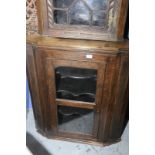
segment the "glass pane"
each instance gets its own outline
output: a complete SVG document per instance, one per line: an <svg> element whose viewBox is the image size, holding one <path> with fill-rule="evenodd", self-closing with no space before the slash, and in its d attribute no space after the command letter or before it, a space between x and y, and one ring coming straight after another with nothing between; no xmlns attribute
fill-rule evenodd
<svg viewBox="0 0 155 155"><path fill-rule="evenodd" d="M103 10L106 10L108 7L108 0L53 0L54 12L54 19L55 23L60 24L80 25L85 25L90 26L88 25L104 27L106 23L107 18L106 17L107 12L103 13Z"/></svg>
<svg viewBox="0 0 155 155"><path fill-rule="evenodd" d="M69 10L69 16L70 24L73 25L89 25L90 21L90 15L88 7L81 1L77 1Z"/></svg>
<svg viewBox="0 0 155 155"><path fill-rule="evenodd" d="M59 131L64 132L79 133L92 134L93 132L94 114L94 110L86 109L84 109L72 107L58 106L58 127Z"/></svg>
<svg viewBox="0 0 155 155"><path fill-rule="evenodd" d="M67 15L65 11L59 10L55 10L54 13L54 19L55 23L60 24L66 24L67 22Z"/></svg>
<svg viewBox="0 0 155 155"><path fill-rule="evenodd" d="M107 8L108 4L108 0L85 0L92 10L105 10Z"/></svg>
<svg viewBox="0 0 155 155"><path fill-rule="evenodd" d="M94 12L93 15L92 21L92 25L97 26L99 26L104 27L106 23L106 14L103 12Z"/></svg>
<svg viewBox="0 0 155 155"><path fill-rule="evenodd" d="M67 8L71 5L74 0L53 0L53 4L55 8Z"/></svg>
<svg viewBox="0 0 155 155"><path fill-rule="evenodd" d="M90 102L95 102L96 88L96 84L97 70L91 69L86 69L67 67L59 67L55 69L56 75L56 92L57 98L63 99L67 99L79 101Z"/></svg>

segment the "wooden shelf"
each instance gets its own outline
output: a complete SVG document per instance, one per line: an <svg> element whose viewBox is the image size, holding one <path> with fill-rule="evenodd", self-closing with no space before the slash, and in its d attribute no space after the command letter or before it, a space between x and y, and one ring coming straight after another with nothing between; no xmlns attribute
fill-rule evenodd
<svg viewBox="0 0 155 155"><path fill-rule="evenodd" d="M60 99L56 99L56 104L59 105L65 106L76 107L90 109L95 109L93 108L97 105L95 103L87 102L76 101L70 100Z"/></svg>

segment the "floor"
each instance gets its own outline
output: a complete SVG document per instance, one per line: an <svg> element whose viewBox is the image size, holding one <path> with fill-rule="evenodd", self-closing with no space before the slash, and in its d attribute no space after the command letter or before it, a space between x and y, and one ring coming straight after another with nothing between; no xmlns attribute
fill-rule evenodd
<svg viewBox="0 0 155 155"><path fill-rule="evenodd" d="M125 130L122 136L122 138L121 142L109 146L103 147L97 146L79 143L74 143L65 141L55 140L48 139L44 137L38 133L36 131L34 123L34 119L32 110L28 110L30 111L27 111L27 146L32 153L34 155L74 155L72 154L77 155L128 155L129 153L129 125L127 125Z"/></svg>

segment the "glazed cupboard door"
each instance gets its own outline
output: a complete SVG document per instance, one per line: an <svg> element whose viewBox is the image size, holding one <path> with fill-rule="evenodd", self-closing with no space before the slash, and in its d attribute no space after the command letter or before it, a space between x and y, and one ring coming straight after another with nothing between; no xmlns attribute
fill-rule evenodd
<svg viewBox="0 0 155 155"><path fill-rule="evenodd" d="M102 96L103 83L104 79L105 65L104 63L96 63L84 61L68 60L61 60L49 58L46 58L45 62L46 82L47 87L48 91L48 104L50 104L52 117L51 120L51 128L54 134L54 135L58 136L81 139L97 139L99 120L99 115L100 107Z"/></svg>
<svg viewBox="0 0 155 155"><path fill-rule="evenodd" d="M128 4L128 0L37 0L37 4L39 24L39 29L40 33L50 36L66 38L78 38L83 39L100 40L115 41L123 39L124 27L125 23Z"/></svg>

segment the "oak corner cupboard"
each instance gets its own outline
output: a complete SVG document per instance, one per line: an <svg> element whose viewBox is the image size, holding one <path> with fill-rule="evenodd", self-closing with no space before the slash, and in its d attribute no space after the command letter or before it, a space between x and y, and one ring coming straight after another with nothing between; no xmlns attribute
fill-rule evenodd
<svg viewBox="0 0 155 155"><path fill-rule="evenodd" d="M114 41L123 40L124 29L128 7L128 0L37 0L38 15L39 23L39 33L44 35L56 37L86 39L97 40Z"/></svg>
<svg viewBox="0 0 155 155"><path fill-rule="evenodd" d="M28 19L38 19L38 24L37 28L39 33L31 34L27 34L27 73L32 100L36 128L39 133L48 138L74 141L105 146L120 141L126 123L128 119L128 113L129 101L128 97L129 71L129 51L128 40L123 38L128 4L128 0L27 0L27 6L32 8L27 8L31 14ZM36 14L31 18L33 10ZM31 23L29 28L33 27L31 21L26 22Z"/></svg>
<svg viewBox="0 0 155 155"><path fill-rule="evenodd" d="M34 114L38 131L47 137L59 139L74 140L97 144L102 144L107 145L119 141L123 130L126 112L128 105L128 41L119 42L119 43L110 42L77 40L67 39L62 39L39 37L31 38L27 38L27 70L33 104Z"/></svg>

